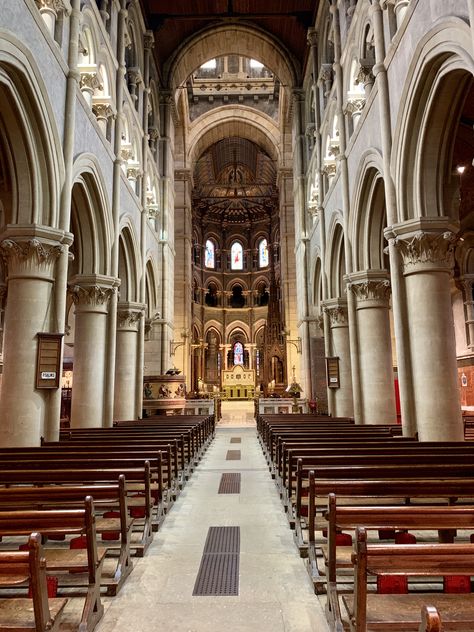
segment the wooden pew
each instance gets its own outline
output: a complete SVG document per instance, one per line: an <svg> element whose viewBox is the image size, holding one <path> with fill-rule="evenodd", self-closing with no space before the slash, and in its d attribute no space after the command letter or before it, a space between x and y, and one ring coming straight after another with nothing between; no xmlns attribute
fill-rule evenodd
<svg viewBox="0 0 474 632"><path fill-rule="evenodd" d="M60 629L60 620L63 609L68 600L64 598L48 598L46 575L46 564L41 545L41 536L37 533L32 533L29 538L27 550L11 552L5 551L0 551L0 588L7 588L18 587L25 584L30 586L31 598L17 597L0 598L0 630L23 632L34 630L38 632L55 632Z"/></svg>
<svg viewBox="0 0 474 632"><path fill-rule="evenodd" d="M301 458L303 465L310 464L314 456L316 462L319 457L343 460L348 453L352 456L366 457L380 455L406 455L425 454L445 456L450 455L474 455L474 445L463 442L448 442L444 443L432 442L404 441L383 439L379 440L366 440L361 446L361 442L350 441L338 442L319 442L312 447L308 447L308 443L285 442L281 447L281 451L277 474L279 485L284 488L294 485L298 459Z"/></svg>
<svg viewBox="0 0 474 632"><path fill-rule="evenodd" d="M120 467L121 459L138 458L149 461L151 466L154 462L156 467L151 467L152 471L156 476L155 481L157 488L155 493L157 506L157 524L156 531L165 511L173 502L173 472L172 457L168 443L167 448L164 452L161 444L148 444L140 441L134 442L121 441L113 442L109 441L90 444L86 442L74 442L73 444L57 442L48 443L40 448L36 448L40 453L45 455L41 458L48 459L50 455L80 455L88 454L95 459L100 459L103 454L112 459L117 459ZM25 453L23 448L13 448L12 451L18 455ZM0 448L0 458L4 455ZM36 449L28 448L30 452Z"/></svg>
<svg viewBox="0 0 474 632"><path fill-rule="evenodd" d="M432 504L445 502L445 506L466 498L470 503L474 497L474 478L463 479L454 477L449 479L433 478L429 479L403 478L360 480L320 478L316 479L311 471L310 478L307 546L308 562L308 570L316 592L324 592L326 579L320 572L317 563L318 551L322 546L322 541L317 539L317 532L328 526L325 517L318 521L317 516L317 500L321 498L326 505L330 493L334 493L339 498L352 505L361 504L367 504L370 500L379 505L389 503L404 505L407 499L427 501Z"/></svg>
<svg viewBox="0 0 474 632"><path fill-rule="evenodd" d="M356 532L355 550L353 556L355 567L354 595L343 595L342 600L348 617L351 632L359 632L401 630L408 632L418 632L420 624L420 608L428 603L443 613L443 624L446 630L474 630L474 594L438 594L430 593L392 594L388 595L369 593L367 589L368 576L378 576L386 574L395 574L409 577L414 576L430 578L437 576L466 575L474 575L474 546L470 544L413 544L408 547L401 545L393 545L367 544L367 537L365 529L359 527Z"/></svg>
<svg viewBox="0 0 474 632"><path fill-rule="evenodd" d="M296 530L299 521L307 512L309 481L310 472L314 470L316 486L316 494L320 497L318 487L320 478L334 480L340 479L347 480L360 480L425 479L439 480L474 477L474 459L467 458L468 462L460 463L460 457L454 456L434 464L403 462L403 458L397 462L393 460L388 464L373 465L351 464L351 456L347 456L345 465L332 466L319 463L317 470L313 464L303 466L298 460L296 497L294 507ZM328 493L336 490L328 490Z"/></svg>
<svg viewBox="0 0 474 632"><path fill-rule="evenodd" d="M127 495L127 504L143 507L144 519L134 520L134 528L139 529L139 541L131 541L130 548L135 551L135 555L142 557L153 539L152 520L152 499L151 492L152 484L150 464L146 461L144 466L139 468L130 468L108 469L104 468L92 469L45 469L41 468L25 470L12 470L0 469L0 485L8 486L29 485L70 485L112 483L116 483L120 475L125 475ZM134 498L136 493L141 493L140 497Z"/></svg>
<svg viewBox="0 0 474 632"><path fill-rule="evenodd" d="M327 547L322 547L326 563L326 590L327 594L326 615L331 629L343 630L339 604L338 579L338 569L352 569L352 546L336 546L337 530L355 531L360 526L368 530L392 529L396 530L438 531L439 542L452 542L457 529L474 529L474 506L337 506L336 494L329 494L327 511L325 517L327 521L328 539ZM346 585L350 580L345 574L341 579Z"/></svg>
<svg viewBox="0 0 474 632"><path fill-rule="evenodd" d="M130 555L131 531L133 521L128 514L125 477L121 475L116 484L100 485L63 485L35 487L22 485L4 488L0 488L0 511L61 509L82 508L87 495L93 498L95 511L111 510L119 516L112 518L103 518L100 514L96 516L96 534L104 536L118 534L119 538L117 545L107 540L107 551L118 551L118 556L114 555L115 567L112 577L101 576L101 585L107 587L107 594L112 596L118 593L132 569L133 565Z"/></svg>
<svg viewBox="0 0 474 632"><path fill-rule="evenodd" d="M421 610L421 623L418 632L443 632L444 628L443 629L441 618L436 608L433 606L424 605Z"/></svg>
<svg viewBox="0 0 474 632"><path fill-rule="evenodd" d="M151 522L153 531L157 531L163 518L164 506L159 504L163 496L163 479L161 471L161 459L159 453L154 459L147 455L138 457L127 455L112 458L104 449L102 456L85 452L81 454L64 452L52 454L32 453L25 455L16 452L14 459L11 455L4 455L0 453L0 456L5 458L0 459L0 470L25 470L42 469L46 467L50 470L54 469L65 470L100 470L104 468L119 470L131 469L144 467L148 462L152 479L152 497L154 501L151 508ZM136 502L136 498L130 498L131 513L134 515L141 510L135 508L136 504L143 507L143 502ZM131 497L135 486L129 482L128 492ZM136 491L140 492L140 483ZM138 523L134 527L135 531Z"/></svg>
<svg viewBox="0 0 474 632"><path fill-rule="evenodd" d="M102 438L98 436L87 438L83 436L73 441L49 442L43 443L42 448L55 448L61 450L73 450L89 451L98 455L116 451L122 453L126 459L132 451L141 453L150 449L153 453L147 458L151 461L155 458L161 458L163 477L163 500L171 504L176 496L178 488L178 448L177 443L172 443L168 440L162 441L155 439L143 439L138 435L132 437L124 436L115 437L111 435Z"/></svg>
<svg viewBox="0 0 474 632"><path fill-rule="evenodd" d="M86 595L79 628L79 632L92 632L104 612L100 597L100 579L106 550L97 548L93 502L91 497L85 497L84 509L49 510L0 511L0 536L5 537L27 536L33 532L40 532L42 536L61 535L69 535L84 536L86 550L61 548L55 549L44 548L47 574L57 576L60 585L85 587Z"/></svg>

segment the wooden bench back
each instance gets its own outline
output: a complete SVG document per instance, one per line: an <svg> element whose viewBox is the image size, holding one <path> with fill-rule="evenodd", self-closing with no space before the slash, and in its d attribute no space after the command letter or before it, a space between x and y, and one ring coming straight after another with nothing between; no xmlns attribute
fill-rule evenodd
<svg viewBox="0 0 474 632"><path fill-rule="evenodd" d="M17 584L22 580L29 581L32 599L36 630L46 630L51 622L51 618L49 609L46 576L46 561L42 554L41 537L39 533L31 533L28 540L28 549L24 551L0 551L0 586L6 587ZM11 621L14 627L15 621Z"/></svg>
<svg viewBox="0 0 474 632"><path fill-rule="evenodd" d="M94 509L92 497L87 496L84 501L84 509L43 510L32 510L0 511L0 536L17 536L26 535L38 531L43 535L60 534L77 534L86 536L89 582L94 585L96 581L96 572L98 559Z"/></svg>

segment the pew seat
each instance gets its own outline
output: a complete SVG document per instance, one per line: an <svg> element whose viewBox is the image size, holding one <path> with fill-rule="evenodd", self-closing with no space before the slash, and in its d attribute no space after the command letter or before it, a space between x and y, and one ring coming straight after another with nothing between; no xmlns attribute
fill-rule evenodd
<svg viewBox="0 0 474 632"><path fill-rule="evenodd" d="M21 632L34 630L36 632L55 632L60 629L60 618L63 610L68 600L64 598L48 598L47 584L45 568L45 560L42 553L41 536L37 533L32 533L29 537L26 551L18 552L0 552L0 589L8 588L29 587L31 592L31 598L21 597L12 597L0 598L0 630L5 630L11 632Z"/></svg>

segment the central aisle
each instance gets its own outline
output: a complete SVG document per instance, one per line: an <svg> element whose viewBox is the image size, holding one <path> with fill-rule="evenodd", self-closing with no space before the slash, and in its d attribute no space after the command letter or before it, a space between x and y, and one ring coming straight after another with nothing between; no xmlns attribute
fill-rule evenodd
<svg viewBox="0 0 474 632"><path fill-rule="evenodd" d="M217 428L216 437L164 522L145 558L133 560L135 567L120 594L111 600L103 598L106 612L96 632L149 632L159 630L166 632L240 632L254 630L261 632L324 632L328 630L320 601L313 593L302 561L298 556L289 527L259 444L254 428ZM240 526L240 596L201 597L192 595L208 530L212 526ZM217 494L223 472L241 472L241 494ZM227 450L241 449L241 461L226 461ZM241 444L230 443L231 437L241 437Z"/></svg>

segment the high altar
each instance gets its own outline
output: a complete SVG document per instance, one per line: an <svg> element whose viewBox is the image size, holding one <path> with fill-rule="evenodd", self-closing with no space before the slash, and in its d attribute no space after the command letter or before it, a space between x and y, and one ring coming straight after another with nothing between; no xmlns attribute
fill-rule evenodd
<svg viewBox="0 0 474 632"><path fill-rule="evenodd" d="M236 365L230 370L222 370L222 389L225 393L225 397L229 399L250 399L254 397L255 391L255 369L246 369L240 365Z"/></svg>

